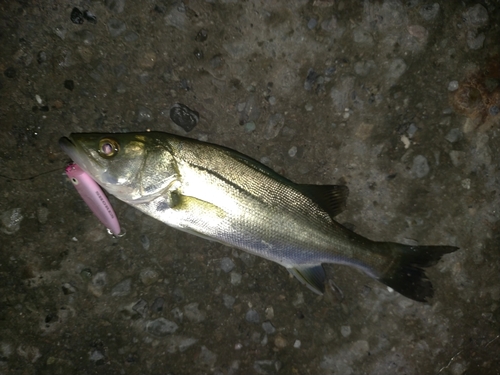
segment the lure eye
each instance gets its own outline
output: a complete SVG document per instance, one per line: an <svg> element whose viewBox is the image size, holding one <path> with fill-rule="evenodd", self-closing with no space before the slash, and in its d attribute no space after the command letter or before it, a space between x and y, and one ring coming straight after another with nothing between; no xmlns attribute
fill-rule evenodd
<svg viewBox="0 0 500 375"><path fill-rule="evenodd" d="M112 157L118 153L119 149L119 144L116 140L108 138L104 138L100 140L99 144L99 148L98 150L100 155L107 158Z"/></svg>

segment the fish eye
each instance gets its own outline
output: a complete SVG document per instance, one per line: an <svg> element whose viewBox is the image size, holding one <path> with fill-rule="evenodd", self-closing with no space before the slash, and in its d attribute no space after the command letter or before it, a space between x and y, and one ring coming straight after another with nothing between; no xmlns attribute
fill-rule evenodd
<svg viewBox="0 0 500 375"><path fill-rule="evenodd" d="M109 138L102 138L99 143L99 147L98 151L100 155L107 158L112 157L118 153L120 146L119 148L119 144L116 140Z"/></svg>

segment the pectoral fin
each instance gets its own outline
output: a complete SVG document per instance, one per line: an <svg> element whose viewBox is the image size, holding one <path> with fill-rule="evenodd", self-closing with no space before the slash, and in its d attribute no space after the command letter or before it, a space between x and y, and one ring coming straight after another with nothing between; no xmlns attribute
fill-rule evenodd
<svg viewBox="0 0 500 375"><path fill-rule="evenodd" d="M317 265L305 265L288 268L286 269L302 283L306 285L309 289L318 294L322 295L325 291L325 283L326 275L322 265L321 264Z"/></svg>

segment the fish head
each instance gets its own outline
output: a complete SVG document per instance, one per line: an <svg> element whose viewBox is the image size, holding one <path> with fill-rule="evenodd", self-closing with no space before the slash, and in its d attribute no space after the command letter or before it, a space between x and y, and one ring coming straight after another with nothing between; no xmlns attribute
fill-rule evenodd
<svg viewBox="0 0 500 375"><path fill-rule="evenodd" d="M68 137L62 137L58 143L65 153L100 185L111 194L128 203L146 201L150 201L159 195L177 179L177 168L175 159L167 141L162 142L147 133L119 133L111 134L89 133L73 133Z"/></svg>

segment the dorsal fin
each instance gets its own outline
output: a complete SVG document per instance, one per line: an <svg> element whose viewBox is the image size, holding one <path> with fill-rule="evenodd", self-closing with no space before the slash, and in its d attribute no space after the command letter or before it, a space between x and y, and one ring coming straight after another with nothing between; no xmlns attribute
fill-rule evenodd
<svg viewBox="0 0 500 375"><path fill-rule="evenodd" d="M310 198L329 214L332 218L341 213L345 209L349 191L348 187L343 185L313 185L301 184L296 186L298 186L299 190Z"/></svg>

